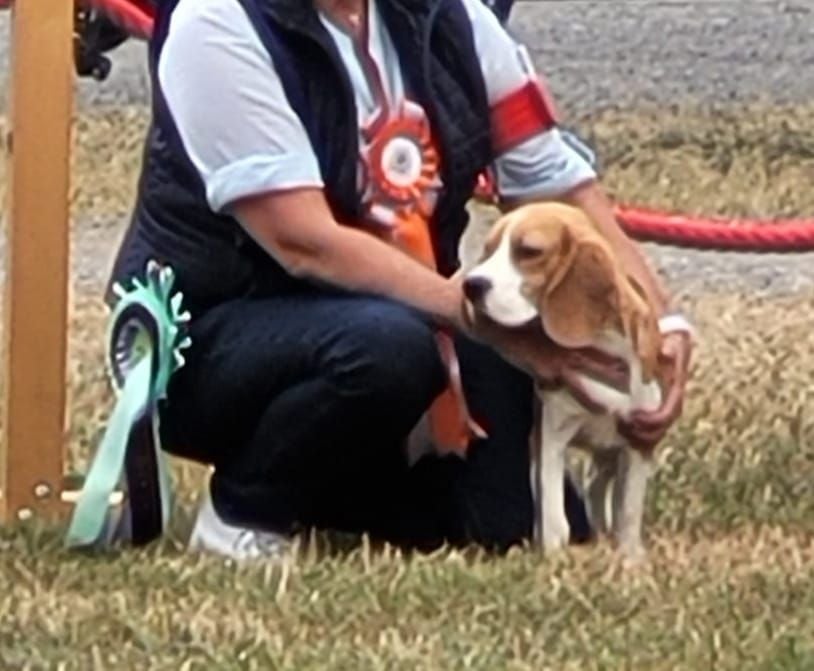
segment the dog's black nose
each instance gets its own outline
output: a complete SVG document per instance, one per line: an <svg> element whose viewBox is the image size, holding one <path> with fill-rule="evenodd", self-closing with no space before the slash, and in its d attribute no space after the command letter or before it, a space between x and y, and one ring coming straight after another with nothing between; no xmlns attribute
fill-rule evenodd
<svg viewBox="0 0 814 671"><path fill-rule="evenodd" d="M488 278L475 276L464 279L463 286L463 290L464 294L469 301L474 304L482 301L486 294L492 288L492 283Z"/></svg>

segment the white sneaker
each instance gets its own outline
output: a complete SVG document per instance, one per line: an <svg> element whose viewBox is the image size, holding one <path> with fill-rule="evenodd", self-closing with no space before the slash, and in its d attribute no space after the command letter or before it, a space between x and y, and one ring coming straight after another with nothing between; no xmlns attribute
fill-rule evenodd
<svg viewBox="0 0 814 671"><path fill-rule="evenodd" d="M203 496L197 518L189 540L188 549L192 552L208 552L239 561L261 559L281 559L289 548L289 539L284 535L272 532L267 532L235 526L226 523L220 518L214 508L207 486Z"/></svg>

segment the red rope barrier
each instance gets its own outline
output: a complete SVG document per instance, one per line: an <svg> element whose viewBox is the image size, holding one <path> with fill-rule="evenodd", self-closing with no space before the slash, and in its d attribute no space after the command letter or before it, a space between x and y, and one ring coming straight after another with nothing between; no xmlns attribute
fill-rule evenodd
<svg viewBox="0 0 814 671"><path fill-rule="evenodd" d="M615 210L621 225L632 238L669 245L724 251L788 252L814 251L814 219L778 220L706 218L666 214L634 207L619 205Z"/></svg>
<svg viewBox="0 0 814 671"><path fill-rule="evenodd" d="M149 40L152 35L155 9L147 0L84 0L85 4L104 13L109 18L136 39Z"/></svg>

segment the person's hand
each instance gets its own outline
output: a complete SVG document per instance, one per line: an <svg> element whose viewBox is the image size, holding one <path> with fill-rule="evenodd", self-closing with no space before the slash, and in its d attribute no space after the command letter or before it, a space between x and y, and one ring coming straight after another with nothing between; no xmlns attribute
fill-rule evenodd
<svg viewBox="0 0 814 671"><path fill-rule="evenodd" d="M665 434L682 413L684 394L688 378L692 347L691 335L685 332L677 331L663 335L660 359L666 370L667 387L661 407L653 412L635 412L628 421L620 421L619 430L631 443L640 447L652 449L662 440Z"/></svg>

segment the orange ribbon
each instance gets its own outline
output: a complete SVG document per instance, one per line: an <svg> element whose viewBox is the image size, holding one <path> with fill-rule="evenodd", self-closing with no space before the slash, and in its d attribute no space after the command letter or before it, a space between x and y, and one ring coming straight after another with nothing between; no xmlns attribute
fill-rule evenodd
<svg viewBox="0 0 814 671"><path fill-rule="evenodd" d="M432 139L429 125L421 108L411 103L405 103L400 115L383 124L372 124L368 132L369 144L363 153L368 170L368 181L364 197L367 202L378 203L384 212L384 217L373 217L386 225L376 227L375 232L430 269L437 271L437 264L431 239L429 226L435 202L435 193L442 185L438 175L440 162ZM439 352L448 374L448 386L429 408L429 426L435 450L441 453L452 452L464 456L472 437L485 438L486 434L470 416L461 381L460 370L452 338L449 333L439 329L436 335Z"/></svg>
<svg viewBox="0 0 814 671"><path fill-rule="evenodd" d="M440 355L447 371L448 379L447 387L435 400L428 411L430 431L436 451L440 453L455 453L465 457L471 438L486 438L486 433L473 419L469 411L462 385L459 364L452 337L446 331L440 330L435 334ZM412 257L426 266L436 271L437 266L426 218L417 213L399 217L393 235L396 245Z"/></svg>

